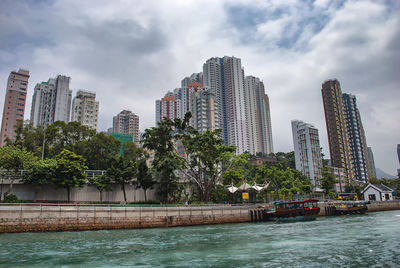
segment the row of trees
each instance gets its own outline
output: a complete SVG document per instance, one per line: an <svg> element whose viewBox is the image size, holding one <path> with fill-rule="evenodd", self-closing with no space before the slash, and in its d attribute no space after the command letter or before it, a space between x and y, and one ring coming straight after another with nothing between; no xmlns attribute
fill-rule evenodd
<svg viewBox="0 0 400 268"><path fill-rule="evenodd" d="M294 153L276 153L277 165L257 167L249 162L250 154L235 155L236 147L225 145L222 139L220 130L200 132L188 125L190 114L186 114L183 120L177 119L173 121L169 119L163 119L157 127L145 130L143 146L155 152L153 167L159 180L166 179L169 183L178 181L176 170L180 170L190 181L194 185L195 193L200 201L207 202L211 200L219 202L226 198L226 189L221 189L220 185L238 185L244 182L260 184L270 182L272 191L279 193L310 193L312 190L309 179L294 168ZM174 197L174 191L180 192L179 187L164 187L164 198ZM186 149L179 153L176 148L180 147Z"/></svg>
<svg viewBox="0 0 400 268"><path fill-rule="evenodd" d="M137 149L133 144L128 144L126 153L120 156L114 155L108 159L109 166L104 174L99 176L88 178L85 172L88 168L86 161L83 157L72 152L67 149L63 149L58 155L53 158L40 159L32 153L13 145L0 148L0 158L1 168L7 170L7 174L1 174L10 180L10 186L8 193L12 192L14 181L17 177L24 183L33 185L35 189L35 199L38 192L44 185L53 185L58 188L62 188L66 189L68 202L70 201L70 193L72 188L79 188L87 184L93 185L100 191L100 201L102 201L102 195L103 191L110 191L112 182L120 184L124 194L124 200L126 200L125 184L133 182L133 185L144 190L145 197L148 188L152 187L155 183L146 164L146 158L139 158L131 161L133 149ZM24 169L23 175L19 172ZM139 179L133 181L136 177Z"/></svg>
<svg viewBox="0 0 400 268"><path fill-rule="evenodd" d="M164 202L181 200L184 196L185 182L180 178L187 177L193 190L192 194L198 201L207 202L211 200L220 201L225 196L220 185L240 184L244 182L261 184L268 181L272 192L283 194L308 193L312 191L309 180L294 168L294 153L278 153L274 155L278 161L276 165L257 167L247 161L252 157L248 154L235 155L235 147L223 144L220 130L199 132L189 125L190 113L182 120L165 118L155 127L146 129L142 141L143 148L138 148L132 142L124 145L123 155L119 155L121 143L114 138L87 128L76 122L56 122L47 128L27 126L23 128L21 123L16 129L17 136L16 140L0 151L0 167L15 173L22 169L27 170L22 178L25 182L36 186L37 191L46 183L67 189L69 201L71 189L86 184L95 185L100 193L100 200L103 191L108 191L112 182L120 184L124 194L124 200L127 201L125 187L128 183L143 189L146 197L147 190L157 185L157 193L160 200ZM86 178L84 173L86 169L99 170L106 170L106 175L90 179ZM154 157L151 169L146 165L149 157L148 152L152 152ZM10 157L17 153L19 157Z"/></svg>

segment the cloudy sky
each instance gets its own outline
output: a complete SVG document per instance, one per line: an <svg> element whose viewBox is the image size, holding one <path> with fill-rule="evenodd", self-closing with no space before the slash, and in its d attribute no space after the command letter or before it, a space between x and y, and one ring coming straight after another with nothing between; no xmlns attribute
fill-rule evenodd
<svg viewBox="0 0 400 268"><path fill-rule="evenodd" d="M162 97L166 92L180 86L181 79L195 72L202 72L202 65L210 57L235 56L241 58L246 74L260 77L264 82L270 99L274 147L275 151L293 151L290 120L297 119L313 124L319 129L321 142L325 155L329 157L329 153L321 93L321 85L325 79L337 78L341 83L343 92L356 95L369 146L373 149L376 166L394 175L399 165L395 149L400 140L400 1L282 1L211 0L193 1L186 0L174 1L109 1L53 0L31 1L0 0L0 75L1 91L0 108L2 112L7 79L11 70L22 68L30 70L29 94L24 118L29 119L32 95L35 84L61 73L70 76L73 95L79 89L95 91L100 102L99 130L105 130L112 125L112 117L125 108L139 115L141 131L155 124L155 100Z"/></svg>

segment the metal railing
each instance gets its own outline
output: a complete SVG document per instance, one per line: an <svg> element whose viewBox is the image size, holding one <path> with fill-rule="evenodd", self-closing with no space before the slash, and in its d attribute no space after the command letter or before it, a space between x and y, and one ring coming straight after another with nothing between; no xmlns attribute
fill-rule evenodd
<svg viewBox="0 0 400 268"><path fill-rule="evenodd" d="M16 173L12 171L4 170L0 170L0 175L6 177L6 178L9 177L18 178L20 177L28 171L26 170L20 170L17 172ZM87 170L83 172L88 175L87 176L88 178L92 178L100 175L104 175L106 172L106 170Z"/></svg>

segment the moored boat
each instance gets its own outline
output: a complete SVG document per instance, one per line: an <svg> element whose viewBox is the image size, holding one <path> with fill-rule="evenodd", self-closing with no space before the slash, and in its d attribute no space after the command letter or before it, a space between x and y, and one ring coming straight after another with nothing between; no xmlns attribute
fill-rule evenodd
<svg viewBox="0 0 400 268"><path fill-rule="evenodd" d="M368 211L367 204L370 202L366 201L344 201L336 204L335 203L336 206L335 215L341 215L360 214L364 214Z"/></svg>
<svg viewBox="0 0 400 268"><path fill-rule="evenodd" d="M264 213L266 220L275 221L305 221L314 220L320 212L320 208L317 206L319 199L307 199L309 200L293 201L285 201L275 202L272 207L264 208Z"/></svg>

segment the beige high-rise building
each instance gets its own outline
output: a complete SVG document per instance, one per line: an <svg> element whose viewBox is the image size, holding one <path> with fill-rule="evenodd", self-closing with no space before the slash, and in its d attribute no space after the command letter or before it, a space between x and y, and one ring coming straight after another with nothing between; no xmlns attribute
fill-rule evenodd
<svg viewBox="0 0 400 268"><path fill-rule="evenodd" d="M207 130L214 131L218 128L218 121L219 123L218 116L218 104L215 100L215 96L210 92L212 91L203 88L194 90L191 94L190 105L190 110L192 114L191 125L197 130L202 133Z"/></svg>
<svg viewBox="0 0 400 268"><path fill-rule="evenodd" d="M24 119L25 106L26 102L26 97L28 86L28 81L30 76L28 70L20 69L19 68L18 72L14 71L11 72L8 79L6 91L6 95L4 101L4 105L0 138L0 146L3 147L7 138L7 137L13 141L16 136L15 131L15 127L18 121L23 121Z"/></svg>
<svg viewBox="0 0 400 268"><path fill-rule="evenodd" d="M134 139L134 143L138 146L139 146L139 139L140 135L139 128L139 117L135 114L132 112L128 110L122 110L118 115L113 117L113 132L129 134L133 134Z"/></svg>
<svg viewBox="0 0 400 268"><path fill-rule="evenodd" d="M351 156L351 152L348 131L341 89L339 81L335 79L325 81L322 85L322 93L325 115L328 137L331 161L332 167L344 168L344 172L347 179L353 178L353 172Z"/></svg>
<svg viewBox="0 0 400 268"><path fill-rule="evenodd" d="M97 130L98 118L99 106L99 102L95 100L96 96L96 93L82 90L79 90L73 100L72 107L71 121L76 121L92 129Z"/></svg>

